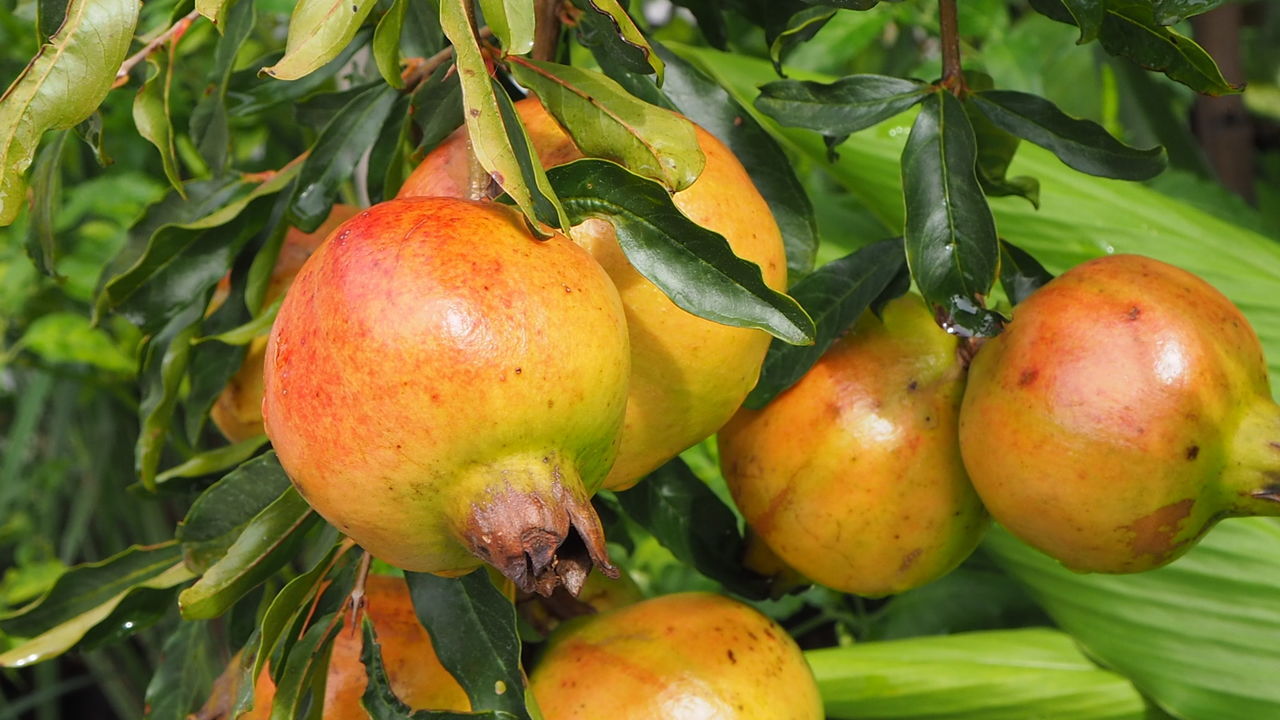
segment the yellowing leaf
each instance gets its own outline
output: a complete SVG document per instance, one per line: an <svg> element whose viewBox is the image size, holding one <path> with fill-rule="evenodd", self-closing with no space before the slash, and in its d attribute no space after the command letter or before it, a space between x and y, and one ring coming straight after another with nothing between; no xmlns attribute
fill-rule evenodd
<svg viewBox="0 0 1280 720"><path fill-rule="evenodd" d="M285 54L276 65L263 68L263 73L282 80L297 80L320 68L334 58L351 42L360 26L376 4L375 0L299 0L290 18Z"/></svg>

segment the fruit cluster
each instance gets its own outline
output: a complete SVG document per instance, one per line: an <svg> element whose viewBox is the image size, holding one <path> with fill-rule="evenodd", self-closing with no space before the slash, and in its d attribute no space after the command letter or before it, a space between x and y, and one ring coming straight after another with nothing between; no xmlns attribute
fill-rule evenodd
<svg viewBox="0 0 1280 720"><path fill-rule="evenodd" d="M680 310L626 261L610 224L592 219L564 234L536 240L518 213L499 203L466 199L470 169L466 135L454 134L427 157L394 199L363 211L336 208L328 238L289 235L276 293L293 279L270 336L216 406L214 421L234 440L264 429L297 489L322 516L378 558L406 570L458 576L488 562L525 593L579 592L593 568L616 577L590 497L601 488L624 491L671 457L717 432L723 473L752 534L748 565L866 596L884 596L922 585L953 569L975 549L992 517L1021 538L1078 571L1137 572L1172 562L1221 517L1280 512L1280 407L1272 401L1258 339L1240 312L1212 287L1183 271L1140 256L1110 256L1071 269L1020 304L1006 330L976 351L942 329L919 297L907 294L862 317L803 378L760 410L738 410L760 371L769 339L762 331L720 325ZM801 654L785 633L746 606L718 596L688 595L648 600L568 625L551 644L531 683L549 718L597 717L635 706L635 717L821 717L821 706ZM712 135L697 130L707 168L674 202L688 217L720 234L778 290L785 288L785 257L777 225L736 159ZM535 98L516 105L543 163L560 165L581 153ZM683 667L666 677L652 674L675 657Z"/></svg>

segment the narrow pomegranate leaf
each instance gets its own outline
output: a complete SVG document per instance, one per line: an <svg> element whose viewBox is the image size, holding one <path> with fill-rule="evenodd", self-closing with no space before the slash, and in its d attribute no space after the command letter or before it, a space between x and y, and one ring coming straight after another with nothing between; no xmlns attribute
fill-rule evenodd
<svg viewBox="0 0 1280 720"><path fill-rule="evenodd" d="M661 289L677 306L701 317L727 325L761 329L791 344L813 343L814 322L794 299L765 285L760 267L735 255L724 237L694 223L677 209L665 188L606 160L585 159L550 169L548 174L574 225L594 216L612 222L620 246L635 269Z"/></svg>
<svg viewBox="0 0 1280 720"><path fill-rule="evenodd" d="M391 6L377 23L372 42L372 53L379 72L388 85L395 88L402 88L404 83L400 73L400 41L409 0L394 0Z"/></svg>
<svg viewBox="0 0 1280 720"><path fill-rule="evenodd" d="M279 675L279 682L272 700L270 720L293 720L310 699L311 704L322 703L324 698L323 687L329 664L329 650L338 633L343 630L345 621L342 614L330 613L314 619L301 638L285 655L283 673Z"/></svg>
<svg viewBox="0 0 1280 720"><path fill-rule="evenodd" d="M31 177L31 204L25 243L27 253L41 273L51 277L57 277L55 266L58 254L56 226L57 209L60 205L62 185L62 160L69 131L59 131L37 154Z"/></svg>
<svg viewBox="0 0 1280 720"><path fill-rule="evenodd" d="M490 580L487 571L478 570L458 578L448 578L422 573L406 573L405 577L417 616L430 635L433 647L443 667L455 677L468 696L473 712L494 711L521 720L529 720L524 703L524 676L520 666L521 643L516 628L515 611L510 601Z"/></svg>
<svg viewBox="0 0 1280 720"><path fill-rule="evenodd" d="M977 147L976 170L978 179L983 191L988 197L1017 196L1025 198L1035 207L1039 207L1039 183L1035 178L1024 176L1008 177L1008 171L1022 139L995 125L975 106L973 96L968 96L963 102L964 110L974 131ZM973 77L977 74L965 73L971 90L987 90L993 87L989 76ZM974 87L979 82L985 87Z"/></svg>
<svg viewBox="0 0 1280 720"><path fill-rule="evenodd" d="M658 83L662 84L665 66L663 60L656 55L643 34L617 0L573 0L574 5L584 11L579 28L582 44L590 48L599 48L611 56L630 72L655 75Z"/></svg>
<svg viewBox="0 0 1280 720"><path fill-rule="evenodd" d="M1054 277L1030 254L1014 245L1002 240L1001 247L1000 281L1011 302L1016 305L1024 300Z"/></svg>
<svg viewBox="0 0 1280 720"><path fill-rule="evenodd" d="M1155 18L1160 25L1172 25L1193 16L1205 13L1223 4L1226 0L1154 0Z"/></svg>
<svg viewBox="0 0 1280 720"><path fill-rule="evenodd" d="M257 65L232 73L231 84L238 91L228 97L228 112L230 117L256 117L265 112L278 111L281 105L297 103L329 87L339 70L348 66L352 58L366 47L372 33L367 28L358 31L353 41L334 58L320 68L298 80L286 82L277 82L270 78L259 77L260 69ZM266 57L272 59L280 57L278 51ZM270 62L265 59L259 62Z"/></svg>
<svg viewBox="0 0 1280 720"><path fill-rule="evenodd" d="M782 57L796 46L813 38L834 16L836 11L827 7L797 5L796 0L780 3L785 7L789 6L795 9L781 26L765 26L766 40L769 45L769 55L776 71L780 76L784 76L782 69Z"/></svg>
<svg viewBox="0 0 1280 720"><path fill-rule="evenodd" d="M290 17L285 54L276 64L263 68L261 72L279 80L296 80L320 68L339 55L352 41L361 25L377 3L376 0L298 0Z"/></svg>
<svg viewBox="0 0 1280 720"><path fill-rule="evenodd" d="M705 164L694 127L688 120L663 108L657 107L634 97L615 81L593 70L523 58L510 58L510 66L516 80L534 92L586 156L613 160L636 174L661 182L672 190L679 191L691 185L699 176Z"/></svg>
<svg viewBox="0 0 1280 720"><path fill-rule="evenodd" d="M1097 39L1105 14L1105 0L1062 0L1063 4L1080 30L1080 34L1077 44L1083 44Z"/></svg>
<svg viewBox="0 0 1280 720"><path fill-rule="evenodd" d="M446 137L464 123L462 95L457 73L451 72L450 66L442 65L412 93L410 105L412 120L422 137L414 153L423 155L433 149Z"/></svg>
<svg viewBox="0 0 1280 720"><path fill-rule="evenodd" d="M218 39L213 61L204 92L192 112L189 124L191 138L214 176L221 173L227 168L231 137L227 97L236 58L252 33L256 19L253 0L242 0L230 6L230 12L219 18L219 27L222 37Z"/></svg>
<svg viewBox="0 0 1280 720"><path fill-rule="evenodd" d="M930 94L930 86L920 81L872 74L846 76L832 83L790 80L781 80L762 85L754 106L783 125L801 127L817 131L828 137L840 138L873 125L906 110L924 100Z"/></svg>
<svg viewBox="0 0 1280 720"><path fill-rule="evenodd" d="M195 0L194 5L197 12L211 21L220 34L224 32L225 19L228 9L238 0Z"/></svg>
<svg viewBox="0 0 1280 720"><path fill-rule="evenodd" d="M47 41L49 37L55 33L63 23L66 17L69 0L36 0L36 23L38 35L42 42Z"/></svg>
<svg viewBox="0 0 1280 720"><path fill-rule="evenodd" d="M156 480L158 486L163 486L168 482L182 478L192 478L206 476L233 468L249 460L267 441L265 434L254 437L199 453L179 464L158 474Z"/></svg>
<svg viewBox="0 0 1280 720"><path fill-rule="evenodd" d="M902 240L895 238L874 243L819 268L792 287L789 292L813 318L816 328L814 345L801 346L775 342L770 345L757 384L743 403L746 408L759 409L802 377L841 334L854 323L876 300L884 295L906 271Z"/></svg>
<svg viewBox="0 0 1280 720"><path fill-rule="evenodd" d="M213 624L203 622L182 622L177 625L161 649L161 660L145 691L146 714L142 720L187 720L208 696L224 662Z"/></svg>
<svg viewBox="0 0 1280 720"><path fill-rule="evenodd" d="M369 151L365 182L370 202L375 204L395 197L402 184L414 167L409 160L414 148L410 140L410 133L413 123L410 111L412 99L409 95L400 95L383 124L375 141Z"/></svg>
<svg viewBox="0 0 1280 720"><path fill-rule="evenodd" d="M1000 251L994 221L976 176L976 140L960 101L948 92L938 92L924 101L900 158L906 213L904 233L907 259L913 279L945 328L961 335L984 336L996 334L1000 326L999 316L985 308L985 298L995 281Z"/></svg>
<svg viewBox="0 0 1280 720"><path fill-rule="evenodd" d="M1051 102L1039 96L1015 91L989 90L972 95L970 101L991 123L1007 132L1048 149L1074 170L1098 176L1129 180L1145 180L1159 174L1166 165L1162 148L1140 149L1125 145L1113 137L1101 126L1089 120L1073 118L1064 113Z"/></svg>
<svg viewBox="0 0 1280 720"><path fill-rule="evenodd" d="M25 200L26 186L24 176L34 157L39 140L46 130L71 128L91 115L107 95L131 43L141 4L139 0L72 0L66 4L64 21L0 98L0 227L12 224Z"/></svg>
<svg viewBox="0 0 1280 720"><path fill-rule="evenodd" d="M208 568L212 560L202 561L197 556L204 546L221 541L220 554L225 550L246 525L289 489L289 480L279 463L273 450L244 462L202 492L191 505L184 518L177 526L175 537L181 543L189 564L198 569ZM245 442L261 445L257 440Z"/></svg>
<svg viewBox="0 0 1280 720"><path fill-rule="evenodd" d="M533 48L535 26L534 3L523 0L479 0L479 4L487 24L501 43L505 52L514 55L524 55Z"/></svg>
<svg viewBox="0 0 1280 720"><path fill-rule="evenodd" d="M174 190L185 197L176 154L170 106L170 91L173 74L173 61L166 52L155 52L147 58L148 77L135 95L132 111L134 123L140 135L154 146L160 153L164 172Z"/></svg>
<svg viewBox="0 0 1280 720"><path fill-rule="evenodd" d="M163 448L170 429L182 382L185 377L191 354L191 341L197 334L203 306L200 302L189 302L185 309L179 311L153 335L148 338L142 348L141 368L139 373L140 397L138 408L140 430L135 445L135 471L144 490L155 492L156 484L155 477Z"/></svg>

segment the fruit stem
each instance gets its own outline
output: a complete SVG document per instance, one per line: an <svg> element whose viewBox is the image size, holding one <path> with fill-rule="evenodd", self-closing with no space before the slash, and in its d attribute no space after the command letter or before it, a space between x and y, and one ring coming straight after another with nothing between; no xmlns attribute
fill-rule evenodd
<svg viewBox="0 0 1280 720"><path fill-rule="evenodd" d="M1280 406L1268 399L1264 399L1246 412L1235 434L1222 477L1224 491L1232 495L1226 499L1237 515L1280 516Z"/></svg>

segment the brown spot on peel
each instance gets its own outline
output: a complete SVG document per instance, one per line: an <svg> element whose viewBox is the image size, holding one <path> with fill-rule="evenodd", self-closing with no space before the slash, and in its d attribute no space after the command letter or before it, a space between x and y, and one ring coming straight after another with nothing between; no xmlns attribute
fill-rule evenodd
<svg viewBox="0 0 1280 720"><path fill-rule="evenodd" d="M1134 533L1129 543L1135 556L1150 555L1160 559L1166 557L1186 541L1175 542L1180 526L1190 514L1195 502L1191 497L1184 500L1166 505L1122 528Z"/></svg>

